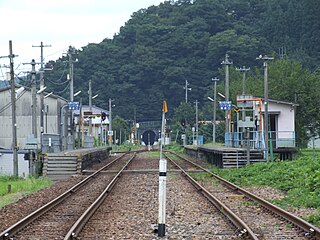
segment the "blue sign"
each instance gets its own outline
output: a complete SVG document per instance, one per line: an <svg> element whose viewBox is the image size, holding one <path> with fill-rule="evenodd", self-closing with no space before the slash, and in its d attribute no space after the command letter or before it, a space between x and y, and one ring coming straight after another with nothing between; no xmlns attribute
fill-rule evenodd
<svg viewBox="0 0 320 240"><path fill-rule="evenodd" d="M80 103L78 102L68 102L68 109L71 110L79 110L80 108Z"/></svg>
<svg viewBox="0 0 320 240"><path fill-rule="evenodd" d="M232 110L232 102L230 101L220 101L219 104L221 110Z"/></svg>

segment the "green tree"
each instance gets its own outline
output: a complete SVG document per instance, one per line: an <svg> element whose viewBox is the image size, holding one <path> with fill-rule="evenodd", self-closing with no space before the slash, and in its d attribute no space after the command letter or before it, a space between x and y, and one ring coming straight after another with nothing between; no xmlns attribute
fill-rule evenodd
<svg viewBox="0 0 320 240"><path fill-rule="evenodd" d="M126 120L118 116L116 116L116 117L112 119L112 129L114 133L114 138L119 140L118 144L119 143L121 144L126 140L125 137L128 137L130 133L130 131L128 123ZM120 137L121 134L121 139Z"/></svg>

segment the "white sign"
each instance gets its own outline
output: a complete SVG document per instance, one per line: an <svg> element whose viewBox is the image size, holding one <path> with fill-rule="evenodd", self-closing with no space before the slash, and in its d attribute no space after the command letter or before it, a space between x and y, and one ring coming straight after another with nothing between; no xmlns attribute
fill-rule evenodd
<svg viewBox="0 0 320 240"><path fill-rule="evenodd" d="M108 131L108 136L113 136L113 131L111 130L112 131Z"/></svg>

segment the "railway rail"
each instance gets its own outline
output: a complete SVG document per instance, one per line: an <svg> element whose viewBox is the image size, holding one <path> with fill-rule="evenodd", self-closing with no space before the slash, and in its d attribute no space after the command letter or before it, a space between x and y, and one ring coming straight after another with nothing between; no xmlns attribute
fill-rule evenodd
<svg viewBox="0 0 320 240"><path fill-rule="evenodd" d="M158 178L159 158L153 153L149 154L139 150L139 156L124 153L104 166L99 168L98 172L86 171L89 176L63 194L58 197L17 223L7 229L0 234L0 239L85 239L90 238L115 239L156 239L152 224L157 224ZM315 239L319 239L319 229L291 214L288 218L282 214L283 210L271 204L277 211L267 208L268 202L227 181L212 173L205 168L179 155L175 155L172 163L168 162L167 211L167 239L218 239ZM203 180L196 180L198 175L191 175L198 172L211 175L210 184ZM166 157L173 156L171 152L165 152ZM271 229L279 224L277 231ZM194 178L187 177L188 181L183 177L190 175ZM203 194L209 201L204 198L198 193ZM217 212L226 213L226 217ZM197 191L193 190L192 185L196 187ZM290 225L288 230L285 225ZM288 220L293 216L294 220ZM298 222L302 220L302 225ZM292 226L300 230L295 230Z"/></svg>
<svg viewBox="0 0 320 240"><path fill-rule="evenodd" d="M61 238L61 235L65 235L65 239L70 239L76 235L77 231L79 231L95 208L101 203L119 178L124 170L136 155L136 153L133 153L129 160L126 154L121 155L89 176L56 198L27 216L1 233L0 234L0 239L17 239L21 238L23 239L34 238L35 234L40 234L42 239L47 238ZM101 192L101 185L99 188L95 187L92 192L91 191L84 187L94 181L100 181L104 185L102 193L94 201L91 194L99 189ZM115 177L106 179L105 174L100 174L107 169L119 169ZM79 217L80 214L81 216L71 228L69 232L64 232L68 226L62 226L65 225L70 224L70 218L72 220ZM60 208L64 209L71 208L73 204L77 210L69 210L67 214L56 209ZM87 208L82 215L79 212L79 204L84 206L80 209ZM48 225L53 225L54 230L42 230ZM68 218L61 224L61 217ZM78 195L77 200L72 199L77 193ZM110 183L105 187L105 181ZM58 225L64 228L59 230ZM84 195L86 191L90 195ZM41 218L46 220L43 223ZM86 208L86 207L89 203L90 207ZM48 219L53 222L48 223ZM67 201L69 201L69 205L67 205ZM49 236L45 234L51 234Z"/></svg>
<svg viewBox="0 0 320 240"><path fill-rule="evenodd" d="M173 152L168 152L165 155L173 164L177 166L192 184L211 201L223 212L227 212L228 216L227 217L231 220L241 233L245 232L251 239L276 239L280 238L289 239L320 239L320 229L314 226L302 219L278 207L240 187L222 178L199 165ZM211 185L210 190L206 189L201 185L184 170L187 169L194 169L196 168L201 169L212 177L215 181L228 188L227 192L216 185L214 186ZM274 224L274 220L268 221L267 217L275 218L275 215L285 227L279 227L280 231L272 231L265 225L262 227L259 218L262 218L264 223ZM236 212L238 216L241 216L241 219L247 219L242 222L237 223L238 219L233 219L234 215L229 213L229 210ZM258 206L255 211L253 206L257 204L266 210L263 214ZM248 200L255 203L246 203L239 204L239 200ZM291 224L296 228L296 230L290 231L287 226ZM226 206L219 202L218 198L227 202ZM169 157L168 153L175 156L175 160ZM250 209L250 217L244 213ZM213 197L213 193L218 197ZM183 164L182 168L179 164Z"/></svg>

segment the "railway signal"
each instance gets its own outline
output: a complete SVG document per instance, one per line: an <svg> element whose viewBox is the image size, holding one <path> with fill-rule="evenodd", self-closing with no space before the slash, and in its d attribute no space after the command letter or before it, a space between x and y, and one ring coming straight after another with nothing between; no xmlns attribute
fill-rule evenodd
<svg viewBox="0 0 320 240"><path fill-rule="evenodd" d="M106 114L107 113L103 112L101 114L101 120L104 121L106 120Z"/></svg>

